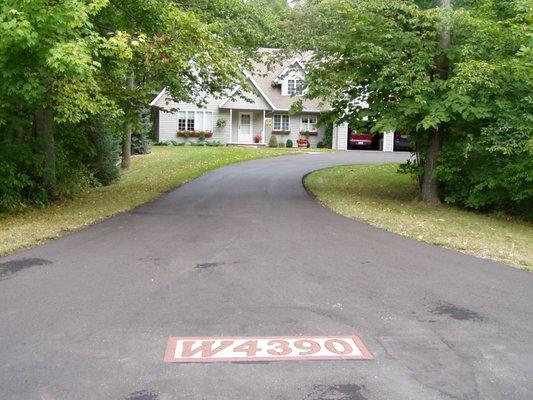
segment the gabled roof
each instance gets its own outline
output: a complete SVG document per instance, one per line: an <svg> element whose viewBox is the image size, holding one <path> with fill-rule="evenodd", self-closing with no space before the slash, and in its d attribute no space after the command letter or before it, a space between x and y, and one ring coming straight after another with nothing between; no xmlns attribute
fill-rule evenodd
<svg viewBox="0 0 533 400"><path fill-rule="evenodd" d="M277 49L260 48L259 51L262 56L262 62L253 62L253 73L245 72L251 84L257 91L260 95L273 111L289 111L292 105L296 102L302 100L303 112L321 112L330 110L330 105L317 99L310 100L299 96L283 96L279 86L284 76L297 66L305 73L307 61L313 56L313 52L307 52L288 58L283 57L281 50ZM239 87L234 90L219 104L219 108L228 108L228 103L239 96L239 91L243 88ZM166 93L165 87L149 105L154 107ZM275 62L268 63L268 59L274 59ZM275 57L279 54L279 60ZM241 93L246 97L247 93Z"/></svg>
<svg viewBox="0 0 533 400"><path fill-rule="evenodd" d="M270 108L275 109L274 105L271 102L254 80L251 74L245 72L245 74L248 78L253 88L257 90L262 99L257 98L264 101ZM239 91L240 93L243 87L239 86L231 92L228 97L223 100L219 105L219 108L225 108L227 104L232 101L235 97L244 97L239 95ZM250 97L250 93L241 93L246 97Z"/></svg>
<svg viewBox="0 0 533 400"><path fill-rule="evenodd" d="M166 92L166 87L159 92L159 93L149 104L149 106L155 106L157 103Z"/></svg>
<svg viewBox="0 0 533 400"><path fill-rule="evenodd" d="M299 58L296 58L281 72L279 74L273 81L274 84L281 84L283 80L290 72L295 70L295 65L299 66L301 70L305 72L305 67L302 63Z"/></svg>
<svg viewBox="0 0 533 400"><path fill-rule="evenodd" d="M303 100L303 111L314 112L326 111L330 109L330 104L321 104L322 102L316 99L312 100L305 99L300 96L282 96L279 86L273 86L272 83L277 81L278 77L282 77L287 73L296 65L300 66L305 73L305 64L312 58L313 53L309 51L290 58L283 58L279 49L272 49L262 48L258 50L263 56L263 62L257 62L253 64L254 72L252 76L254 84L272 106L273 110L284 111L288 111L295 102L299 100ZM266 59L272 57L276 60L276 53L280 53L280 59L275 61L269 70Z"/></svg>

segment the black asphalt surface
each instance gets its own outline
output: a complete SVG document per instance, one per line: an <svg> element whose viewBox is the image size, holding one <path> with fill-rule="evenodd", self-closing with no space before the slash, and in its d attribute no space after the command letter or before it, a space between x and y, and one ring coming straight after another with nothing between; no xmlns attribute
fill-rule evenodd
<svg viewBox="0 0 533 400"><path fill-rule="evenodd" d="M44 245L0 259L0 399L81 400L260 399L295 400L533 399L533 275L505 265L414 241L335 214L322 207L304 190L301 180L306 173L329 165L399 161L406 155L374 152L352 152L331 154L310 154L259 160L234 165L209 173L146 205ZM372 361L292 361L261 363L165 364L163 358L168 336L212 336L359 335L376 359Z"/></svg>

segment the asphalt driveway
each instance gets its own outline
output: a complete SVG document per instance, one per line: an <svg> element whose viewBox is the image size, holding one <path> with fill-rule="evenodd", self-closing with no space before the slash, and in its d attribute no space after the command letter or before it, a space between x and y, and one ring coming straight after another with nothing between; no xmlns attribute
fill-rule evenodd
<svg viewBox="0 0 533 400"><path fill-rule="evenodd" d="M330 165L398 161L406 155L374 152L352 152L281 157L237 164L209 173L149 204L31 250L0 258L0 399L81 400L259 399L300 400L533 399L533 275L504 265L424 244L330 213L305 192L300 179L310 171ZM292 361L261 363L168 364L162 362L168 336L252 336L359 335L376 359L370 361Z"/></svg>

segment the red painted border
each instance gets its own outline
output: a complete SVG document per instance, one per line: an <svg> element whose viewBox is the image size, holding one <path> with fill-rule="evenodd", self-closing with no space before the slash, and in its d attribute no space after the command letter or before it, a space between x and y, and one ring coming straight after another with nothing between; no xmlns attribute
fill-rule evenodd
<svg viewBox="0 0 533 400"><path fill-rule="evenodd" d="M201 363L224 362L244 362L267 361L324 360L373 360L374 358L358 336L344 336L264 336L242 337L169 337L164 357L164 363ZM324 356L276 356L254 357L239 357L217 358L188 358L178 359L174 358L177 342L179 340L228 340L279 339L311 339L314 338L328 339L343 338L348 338L352 339L362 354L361 356L348 355Z"/></svg>

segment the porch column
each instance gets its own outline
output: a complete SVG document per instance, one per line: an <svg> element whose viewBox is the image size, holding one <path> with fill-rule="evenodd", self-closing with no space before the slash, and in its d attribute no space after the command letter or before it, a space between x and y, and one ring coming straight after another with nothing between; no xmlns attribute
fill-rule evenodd
<svg viewBox="0 0 533 400"><path fill-rule="evenodd" d="M229 125L229 142L232 142L232 127L233 113L233 109L230 108Z"/></svg>
<svg viewBox="0 0 533 400"><path fill-rule="evenodd" d="M265 141L265 124L266 112L267 111L263 110L263 114L262 129L262 142L264 145Z"/></svg>

